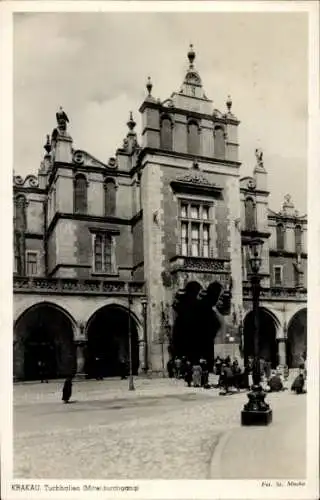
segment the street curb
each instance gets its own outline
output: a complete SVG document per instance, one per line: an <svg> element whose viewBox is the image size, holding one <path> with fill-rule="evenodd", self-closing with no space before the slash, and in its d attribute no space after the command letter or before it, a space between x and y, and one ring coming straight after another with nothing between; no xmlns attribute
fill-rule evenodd
<svg viewBox="0 0 320 500"><path fill-rule="evenodd" d="M223 433L218 442L218 443L214 449L210 464L209 471L209 479L222 480L221 462L222 454L231 436L235 429L235 427Z"/></svg>

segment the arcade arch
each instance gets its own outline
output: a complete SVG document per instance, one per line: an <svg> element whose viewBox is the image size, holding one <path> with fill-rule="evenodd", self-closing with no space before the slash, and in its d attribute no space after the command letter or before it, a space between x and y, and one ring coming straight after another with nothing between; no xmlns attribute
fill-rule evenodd
<svg viewBox="0 0 320 500"><path fill-rule="evenodd" d="M129 327L131 331L132 361L133 374L137 374L139 366L139 347L138 324L137 320L133 312L117 304L110 304L102 307L95 312L88 321L86 329L87 337L87 344L85 356L85 371L88 378L96 377L98 373L103 377L119 376L121 372L121 363L124 361L128 366L129 358Z"/></svg>
<svg viewBox="0 0 320 500"><path fill-rule="evenodd" d="M183 292L177 294L173 307L175 314L172 337L171 355L180 357L185 356L193 363L198 362L200 358L206 359L211 370L214 356L214 343L215 337L222 324L213 308L218 303L223 291L223 286L218 282L212 282L205 291L197 281L188 282Z"/></svg>
<svg viewBox="0 0 320 500"><path fill-rule="evenodd" d="M297 368L301 362L303 356L306 355L307 349L307 308L303 308L296 312L291 319L288 325L287 336L287 347L286 351L287 359L287 365L291 368Z"/></svg>
<svg viewBox="0 0 320 500"><path fill-rule="evenodd" d="M277 331L280 327L279 321L272 312L265 308L260 307L259 310L259 356L270 362L273 368L277 367L278 361ZM254 333L255 331L253 311L249 311L244 320L244 358L246 363L249 357L254 355Z"/></svg>
<svg viewBox="0 0 320 500"><path fill-rule="evenodd" d="M39 379L41 370L38 363L43 363L43 370L47 379L64 377L73 373L76 368L76 354L74 342L74 337L75 321L64 309L50 302L42 302L32 306L26 310L19 316L14 325L13 373L15 378L19 380L35 380Z"/></svg>

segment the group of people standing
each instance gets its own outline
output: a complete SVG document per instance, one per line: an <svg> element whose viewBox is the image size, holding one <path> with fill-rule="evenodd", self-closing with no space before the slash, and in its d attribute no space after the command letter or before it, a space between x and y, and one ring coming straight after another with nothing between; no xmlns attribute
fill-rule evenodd
<svg viewBox="0 0 320 500"><path fill-rule="evenodd" d="M206 360L202 358L197 361L192 362L185 357L180 358L176 357L168 362L167 366L168 374L170 378L182 379L187 383L188 387L194 386L195 387L199 387L210 388L209 381L209 369L208 364Z"/></svg>
<svg viewBox="0 0 320 500"><path fill-rule="evenodd" d="M189 387L191 387L216 388L220 389L220 394L224 395L232 393L234 389L238 391L241 389L249 390L253 386L261 383L264 389L268 392L279 392L288 389L287 385L289 374L289 370L287 366L277 367L277 369L272 369L271 363L262 358L257 359L249 358L242 368L237 359L231 360L230 355L225 358L218 356L214 359L213 368L213 372L218 378L217 384L209 384L209 368L207 360L203 359L192 363L185 357L176 357L168 362L167 367L169 378L183 379ZM291 386L291 390L302 395L305 391L306 372L305 362L300 364L299 368L299 372Z"/></svg>

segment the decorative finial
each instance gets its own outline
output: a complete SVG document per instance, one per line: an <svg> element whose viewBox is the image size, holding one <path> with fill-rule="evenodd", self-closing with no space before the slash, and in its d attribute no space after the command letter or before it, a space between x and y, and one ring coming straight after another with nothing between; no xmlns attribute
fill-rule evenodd
<svg viewBox="0 0 320 500"><path fill-rule="evenodd" d="M193 44L190 44L190 49L187 55L189 60L190 65L190 69L194 68L193 67L193 63L195 59L196 55L194 50L193 49Z"/></svg>
<svg viewBox="0 0 320 500"><path fill-rule="evenodd" d="M232 104L232 100L230 95L229 94L226 102L226 104L228 111L229 114L231 112Z"/></svg>
<svg viewBox="0 0 320 500"><path fill-rule="evenodd" d="M51 147L50 139L50 135L47 134L46 137L46 142L44 146L44 148L48 156L50 153L52 148Z"/></svg>
<svg viewBox="0 0 320 500"><path fill-rule="evenodd" d="M129 120L127 123L127 125L130 131L131 131L135 128L136 124L135 120L134 122L132 111L130 111L130 115Z"/></svg>
<svg viewBox="0 0 320 500"><path fill-rule="evenodd" d="M149 98L151 96L151 92L153 87L150 76L149 76L147 80L146 88L147 88Z"/></svg>

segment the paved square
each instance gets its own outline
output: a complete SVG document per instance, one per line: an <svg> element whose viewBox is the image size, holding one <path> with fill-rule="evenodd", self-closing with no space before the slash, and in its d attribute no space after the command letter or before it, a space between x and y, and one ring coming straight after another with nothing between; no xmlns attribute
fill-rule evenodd
<svg viewBox="0 0 320 500"><path fill-rule="evenodd" d="M32 478L103 479L127 478L154 479L263 478L305 478L305 444L306 396L297 396L290 393L272 394L267 398L274 412L273 423L267 428L241 428L240 423L240 412L247 399L246 392L229 396L219 396L217 389L206 390L185 387L183 382L169 379L136 379L136 391L129 393L127 381L111 380L74 382L73 403L65 406L61 401L61 382L52 382L48 384L23 384L14 386L14 477Z"/></svg>

